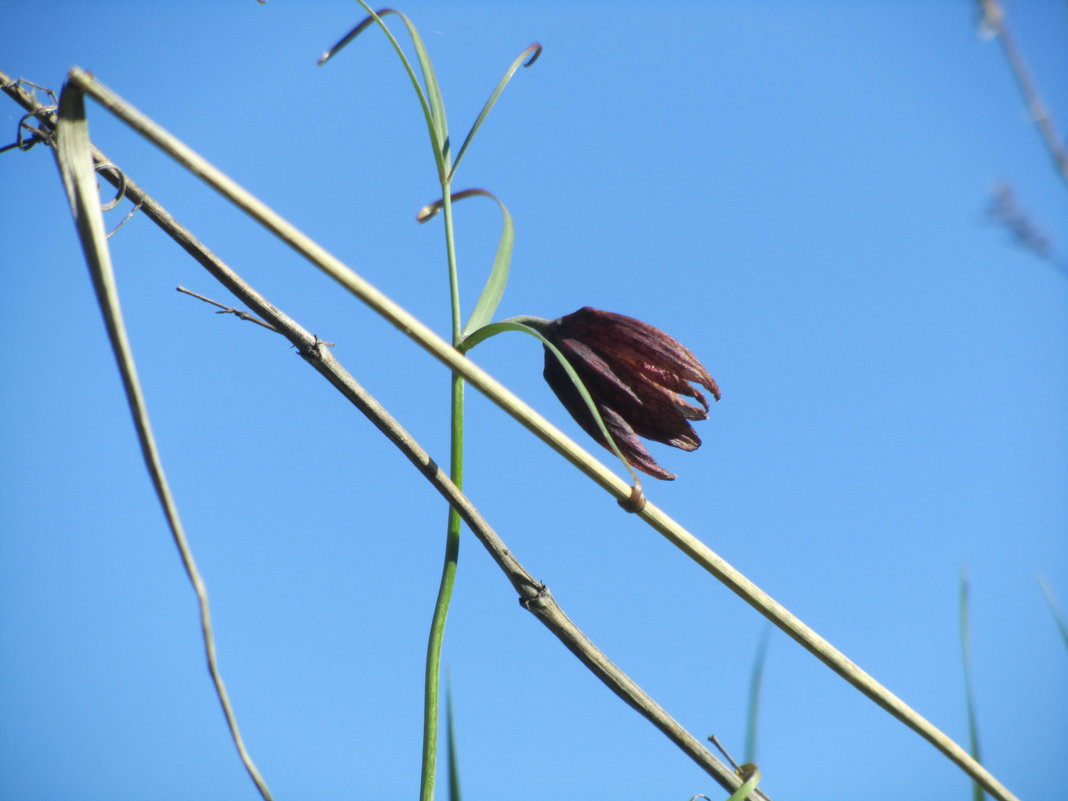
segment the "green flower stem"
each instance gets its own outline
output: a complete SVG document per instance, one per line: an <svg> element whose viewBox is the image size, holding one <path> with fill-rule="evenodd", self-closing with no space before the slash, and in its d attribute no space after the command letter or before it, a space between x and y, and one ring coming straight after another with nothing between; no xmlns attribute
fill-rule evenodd
<svg viewBox="0 0 1068 801"><path fill-rule="evenodd" d="M454 347L459 345L461 340L461 316L458 281L453 224L453 198L449 181L445 180L442 184L442 210L446 241L451 303L452 331L452 342Z"/></svg>
<svg viewBox="0 0 1068 801"><path fill-rule="evenodd" d="M423 747L420 801L432 801L433 797L436 769L441 651L446 621L456 574L460 540L461 518L458 512L450 505L448 515L446 544L444 562L428 640L425 675ZM464 383L462 377L454 374L452 380L453 441L450 479L459 488L462 483L462 436Z"/></svg>
<svg viewBox="0 0 1068 801"><path fill-rule="evenodd" d="M448 513L446 544L444 562L428 640L424 682L424 706L423 739L420 790L420 801L432 801L434 794L438 733L440 666L443 637L456 574L462 521L458 511L450 505ZM446 240L452 320L453 346L459 345L461 337L461 324L458 279L452 218L452 203L449 181L442 181L442 206ZM464 379L458 372L451 373L451 421L450 478L457 488L462 488L463 465Z"/></svg>

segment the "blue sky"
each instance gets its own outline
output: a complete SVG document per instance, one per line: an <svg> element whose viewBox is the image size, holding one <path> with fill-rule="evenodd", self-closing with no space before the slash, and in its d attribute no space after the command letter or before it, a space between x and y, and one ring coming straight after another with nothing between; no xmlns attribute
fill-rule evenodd
<svg viewBox="0 0 1068 801"><path fill-rule="evenodd" d="M635 316L669 331L701 357L724 391L692 455L653 445L654 456L680 479L646 487L655 502L952 737L967 737L956 615L959 571L970 570L975 684L985 764L1021 798L1056 797L1068 781L1068 657L1035 578L1040 573L1068 606L1068 194L1032 124L997 43L980 37L970 3L887 2L595 4L403 4L422 32L438 71L454 136L460 138L510 61L533 40L546 46L540 61L511 84L464 161L455 187L484 186L507 202L518 227L512 279L498 315L561 316L587 304ZM111 240L125 312L166 468L213 602L221 663L248 745L277 798L411 798L417 791L423 650L444 544L445 506L402 457L279 339L174 292L178 283L229 303L226 293L140 215ZM0 310L17 334L0 355L3 480L0 484L0 796L22 800L257 798L233 750L204 668L195 602L146 477L52 156L40 148L0 155L0 242L6 286ZM39 4L8 9L0 36L0 69L58 89L71 65L84 67L258 195L404 306L444 333L450 326L441 227L413 222L438 189L417 105L383 37L371 34L321 69L315 59L361 16L353 2ZM749 668L763 619L474 391L469 393L466 490L507 543L592 639L697 736L714 733L741 755ZM477 542L466 533L447 641L466 798L721 798L713 782L602 686L527 613ZM89 128L96 144L273 302L317 334L441 463L447 458L448 373L409 341L92 104ZM776 798L966 797L964 774L776 631L766 667L758 757L767 791ZM1068 127L1068 7L1048 2L1008 4L1008 20L1055 119ZM471 357L581 442L587 442L542 382L538 345L512 334L482 344ZM470 310L493 254L499 221L493 204L468 200L457 212L464 307ZM1001 182L1057 249L1046 261L1023 249L985 211ZM4 97L2 143L13 140L20 111Z"/></svg>

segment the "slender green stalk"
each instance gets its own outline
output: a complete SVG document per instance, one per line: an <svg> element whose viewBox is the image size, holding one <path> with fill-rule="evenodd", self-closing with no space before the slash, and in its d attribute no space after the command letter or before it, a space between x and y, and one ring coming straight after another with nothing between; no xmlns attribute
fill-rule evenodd
<svg viewBox="0 0 1068 801"><path fill-rule="evenodd" d="M450 505L448 513L445 557L428 640L424 685L424 709L423 742L420 793L420 801L432 801L434 794L438 733L440 662L445 626L456 575L462 520L456 508ZM461 341L461 323L458 278L456 263L450 182L446 178L442 183L442 205L447 254L452 323L452 339L454 347ZM463 467L464 379L458 372L451 373L451 419L450 478L457 488L462 488Z"/></svg>
<svg viewBox="0 0 1068 801"><path fill-rule="evenodd" d="M391 8L376 12L363 0L357 0L370 15L320 58L321 65L373 23L379 26L391 42L411 81L422 108L442 190L452 324L452 343L455 348L461 340L460 304L452 219L451 180L456 168L451 159L448 127L437 78L421 36L416 28L405 15ZM421 801L432 801L435 780L439 698L440 658L445 626L455 578L462 518L451 506L448 514L445 558L428 639L424 681L424 713L420 792ZM450 476L456 487L462 486L463 401L464 383L462 375L454 370L451 376L451 423ZM403 21L411 38L422 73L425 92L401 46L381 17L387 14L395 14ZM516 63L507 75L483 113L483 117L520 64Z"/></svg>
<svg viewBox="0 0 1068 801"><path fill-rule="evenodd" d="M446 242L449 276L449 285L451 301L452 333L452 343L454 347L459 346L462 338L462 330L458 275L456 261L454 232L453 213L453 200L451 192L451 184L449 180L442 180L442 208Z"/></svg>
<svg viewBox="0 0 1068 801"><path fill-rule="evenodd" d="M436 768L441 652L446 621L455 579L459 549L461 520L457 512L450 506L448 520L445 554L438 594L433 613L428 642L425 672L423 742L420 794L421 801L433 801ZM454 376L454 411L458 391L462 406L462 379ZM451 477L455 484L459 477L454 470Z"/></svg>
<svg viewBox="0 0 1068 801"><path fill-rule="evenodd" d="M440 689L441 655L445 626L456 575L462 520L455 507L449 506L445 554L438 594L433 613L428 642L425 675L423 746L420 797L421 801L432 801L435 783ZM454 374L452 378L453 445L451 452L450 478L459 489L462 481L463 378Z"/></svg>

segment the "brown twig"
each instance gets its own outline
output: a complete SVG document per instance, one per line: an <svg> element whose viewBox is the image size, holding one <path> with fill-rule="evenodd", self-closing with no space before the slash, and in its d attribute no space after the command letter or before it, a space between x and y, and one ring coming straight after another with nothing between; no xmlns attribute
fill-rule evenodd
<svg viewBox="0 0 1068 801"><path fill-rule="evenodd" d="M219 310L216 314L231 314L243 320L257 324L267 329L278 333L278 329L255 316L247 312L231 307L225 305L180 285L176 287L176 291L189 295L211 305L217 306Z"/></svg>

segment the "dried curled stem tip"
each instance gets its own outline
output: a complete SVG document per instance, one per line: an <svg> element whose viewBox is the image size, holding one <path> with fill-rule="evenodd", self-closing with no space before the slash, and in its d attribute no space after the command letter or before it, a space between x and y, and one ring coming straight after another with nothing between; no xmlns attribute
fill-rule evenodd
<svg viewBox="0 0 1068 801"><path fill-rule="evenodd" d="M103 162L94 164L94 171L99 172L106 170L112 170L117 174L119 183L114 198L110 201L101 205L101 211L109 211L115 208L119 204L126 194L126 177L124 172L111 162Z"/></svg>
<svg viewBox="0 0 1068 801"><path fill-rule="evenodd" d="M435 216L441 211L442 205L442 201L436 201L435 203L429 204L423 207L417 212L416 219L417 223L421 224L426 222Z"/></svg>
<svg viewBox="0 0 1068 801"><path fill-rule="evenodd" d="M443 209L444 201L440 199L423 207L417 212L416 221L421 224L426 222L436 216ZM454 202L478 195L484 196L492 199L500 203L496 196L484 189L478 188L472 188L457 192L451 193L451 200Z"/></svg>
<svg viewBox="0 0 1068 801"><path fill-rule="evenodd" d="M392 9L384 8L365 18L359 23L347 34L332 47L322 54L318 61L318 65L322 66L338 52L376 21L376 15L379 19L387 14L395 14L406 20L408 19L401 13Z"/></svg>
<svg viewBox="0 0 1068 801"><path fill-rule="evenodd" d="M644 495L640 483L632 486L630 495L626 500L621 499L616 502L627 512L636 514L641 512L644 508L648 500Z"/></svg>
<svg viewBox="0 0 1068 801"><path fill-rule="evenodd" d="M539 57L543 51L543 47L539 42L535 42L528 47L525 53L532 53L523 63L523 67L530 67Z"/></svg>

